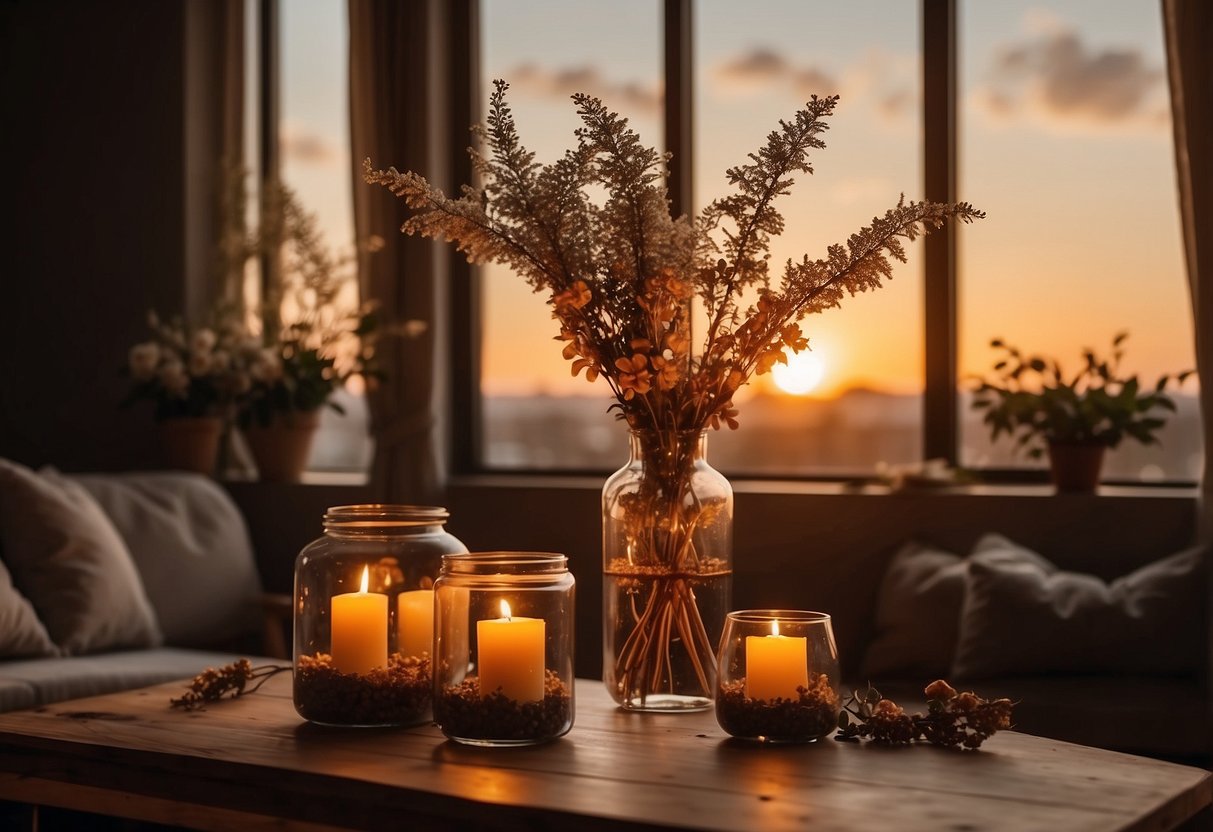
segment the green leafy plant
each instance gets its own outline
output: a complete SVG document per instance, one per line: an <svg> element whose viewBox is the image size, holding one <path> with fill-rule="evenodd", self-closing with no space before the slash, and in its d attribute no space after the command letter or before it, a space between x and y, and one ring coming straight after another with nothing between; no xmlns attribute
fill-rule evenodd
<svg viewBox="0 0 1213 832"><path fill-rule="evenodd" d="M1092 444L1115 448L1127 437L1149 445L1157 442L1156 433L1166 424L1165 411L1175 412L1175 404L1166 391L1173 380L1181 385L1193 371L1162 375L1153 387L1143 387L1136 375L1123 376L1120 367L1128 332L1120 332L1113 338L1110 357L1102 357L1090 349L1083 350L1084 367L1074 375L1067 375L1056 359L1027 354L997 338L989 345L1002 353L992 368L996 377L980 379L971 407L986 411L982 421L989 426L994 441L1004 434L1015 438L1017 449L1025 449L1029 458L1040 458L1048 443Z"/></svg>

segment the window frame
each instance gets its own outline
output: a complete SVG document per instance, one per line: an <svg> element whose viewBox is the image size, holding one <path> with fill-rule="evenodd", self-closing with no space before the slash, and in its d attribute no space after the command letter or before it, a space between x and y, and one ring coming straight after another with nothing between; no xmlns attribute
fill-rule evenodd
<svg viewBox="0 0 1213 832"><path fill-rule="evenodd" d="M960 431L958 275L957 233L950 223L923 238L924 357L922 459L942 458L952 467L959 463ZM550 477L602 476L599 469L492 468L483 463L483 414L480 389L481 291L479 270L460 256L451 259L450 357L451 474ZM957 200L959 142L958 85L958 0L919 0L922 57L923 191L925 200L951 203ZM694 0L663 0L664 149L673 153L668 179L672 213L679 215L694 205L693 76ZM466 146L467 125L481 121L479 0L458 0L453 6L450 142L453 148ZM1047 468L980 468L983 482L1017 484L1049 482ZM838 482L838 476L808 472L774 477L758 474L729 474L736 481ZM1184 480L1141 481L1106 478L1102 484L1149 488L1189 488L1196 483ZM471 182L472 170L466 154L452 154L452 182Z"/></svg>

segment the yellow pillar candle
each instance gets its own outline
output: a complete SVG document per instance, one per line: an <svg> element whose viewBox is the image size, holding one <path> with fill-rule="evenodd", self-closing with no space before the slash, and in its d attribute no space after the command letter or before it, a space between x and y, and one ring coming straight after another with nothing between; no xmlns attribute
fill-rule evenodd
<svg viewBox="0 0 1213 832"><path fill-rule="evenodd" d="M790 637L778 635L778 621L772 621L772 635L746 637L746 697L759 700L798 699L797 687L808 687L807 642L806 637Z"/></svg>
<svg viewBox="0 0 1213 832"><path fill-rule="evenodd" d="M334 667L342 673L365 674L374 668L387 666L388 598L384 593L368 593L369 567L364 567L360 592L335 595L331 600L331 654Z"/></svg>
<svg viewBox="0 0 1213 832"><path fill-rule="evenodd" d="M404 656L419 656L433 653L434 613L434 590L416 590L401 593L398 597L398 638L397 643L398 651Z"/></svg>
<svg viewBox="0 0 1213 832"><path fill-rule="evenodd" d="M545 641L545 621L541 619L511 617L510 605L502 599L501 606L502 618L477 620L479 686L482 697L487 697L499 689L504 696L519 702L538 702L544 699Z"/></svg>

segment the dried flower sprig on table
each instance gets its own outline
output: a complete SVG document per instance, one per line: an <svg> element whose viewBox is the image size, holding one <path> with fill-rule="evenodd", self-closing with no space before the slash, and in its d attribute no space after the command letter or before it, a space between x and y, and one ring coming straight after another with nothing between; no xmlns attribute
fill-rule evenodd
<svg viewBox="0 0 1213 832"><path fill-rule="evenodd" d="M909 744L921 739L933 745L951 748L976 749L997 731L1010 728L1014 703L1007 699L986 700L971 692L958 693L946 680L936 680L926 687L928 713L907 714L897 703L882 697L871 685L862 695L856 690L846 701L839 716L839 730L834 739L841 741L855 741L869 739L882 744Z"/></svg>
<svg viewBox="0 0 1213 832"><path fill-rule="evenodd" d="M606 554L614 573L634 576L648 588L629 603L630 629L608 678L622 701L674 688L671 678L685 650L701 691L711 691L715 676L713 639L704 626L692 586L697 578L721 569L700 553L695 539L717 520L689 493L695 443L681 440L709 428L739 427L732 399L742 385L810 345L798 323L804 316L838 305L843 297L876 288L892 276L892 260L906 261L905 243L953 218L968 223L985 215L968 203L946 204L904 200L818 259L788 260L777 282L769 272L770 240L785 229L774 200L789 193L796 173L813 173L808 154L825 146L821 138L839 97L812 98L788 121L782 121L750 161L725 172L734 192L709 204L696 218L671 217L665 180L670 156L645 146L623 118L589 94L572 95L583 124L576 132L577 145L554 163L543 165L521 143L506 96L507 83L495 80L486 125L475 130L485 149L470 150L480 185L463 187L459 198L448 197L418 173L376 169L365 160L365 179L404 199L414 212L401 230L453 242L474 263L498 262L512 267L537 292L547 295L573 375L605 380L616 400L610 407L639 435L647 460L660 460L644 474L627 514L637 519L624 552ZM705 321L702 333L693 332L693 319ZM606 194L600 205L589 193Z"/></svg>
<svg viewBox="0 0 1213 832"><path fill-rule="evenodd" d="M185 695L170 700L170 707L192 710L202 709L207 703L216 702L225 698L234 698L255 692L271 677L281 672L293 670L290 665L266 665L254 667L248 659L242 659L217 669L209 667L193 679ZM255 685L247 686L255 680Z"/></svg>

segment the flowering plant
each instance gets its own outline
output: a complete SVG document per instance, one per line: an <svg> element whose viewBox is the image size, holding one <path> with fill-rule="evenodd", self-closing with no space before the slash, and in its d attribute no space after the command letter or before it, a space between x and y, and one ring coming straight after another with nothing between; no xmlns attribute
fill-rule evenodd
<svg viewBox="0 0 1213 832"><path fill-rule="evenodd" d="M255 348L261 360L248 393L241 399L240 424L268 426L276 413L311 413L325 405L340 413L343 409L330 399L335 390L355 374L373 382L381 376L374 366L375 342L390 331L381 327L372 303L360 306L343 298L345 288L355 284L355 251L330 250L319 230L316 215L306 210L292 189L281 183L270 183L261 226L250 233L237 229L224 246L224 255L240 262L256 256L273 257L280 263L280 280L264 301L256 327L262 331ZM233 210L243 210L243 175L239 176L240 198L235 200ZM382 246L382 238L372 238L363 247L372 252ZM406 330L411 334L418 328L415 321Z"/></svg>
<svg viewBox="0 0 1213 832"><path fill-rule="evenodd" d="M375 169L366 159L365 180L388 188L416 211L401 230L451 240L474 262L501 262L511 266L537 291L547 295L573 375L605 381L616 398L611 407L639 435L653 466L623 509L636 519L610 570L629 570L647 590L636 590L628 605L632 629L609 677L627 697L669 690L673 652L687 650L701 689L711 696L715 649L696 604L695 582L722 565L701 559L696 540L722 514L699 504L689 489L695 444L680 439L711 428L739 426L732 397L745 382L809 346L798 320L839 304L844 295L875 289L893 275L890 259L906 260L904 243L952 218L967 222L985 216L966 202L952 205L904 200L818 259L789 260L776 281L769 271L769 243L785 226L773 202L790 191L795 173L812 173L809 152L826 146L820 138L839 98L814 96L788 121L782 121L759 151L725 173L735 192L711 203L695 218L671 217L665 183L667 155L644 146L625 120L588 94L572 95L583 124L576 132L577 145L552 164L541 165L521 143L506 98L507 83L495 81L486 125L474 130L489 152L470 150L481 185L464 187L459 198L448 197L417 173ZM692 305L707 324L694 344ZM591 200L588 190L606 194L602 205Z"/></svg>
<svg viewBox="0 0 1213 832"><path fill-rule="evenodd" d="M148 322L152 337L131 347L125 372L134 383L122 403L125 407L143 399L154 402L156 421L187 417L221 417L250 390L253 378L266 369L268 359L256 351L250 353L239 326L230 322L216 326L189 329L178 317L164 323L154 311L149 313Z"/></svg>

